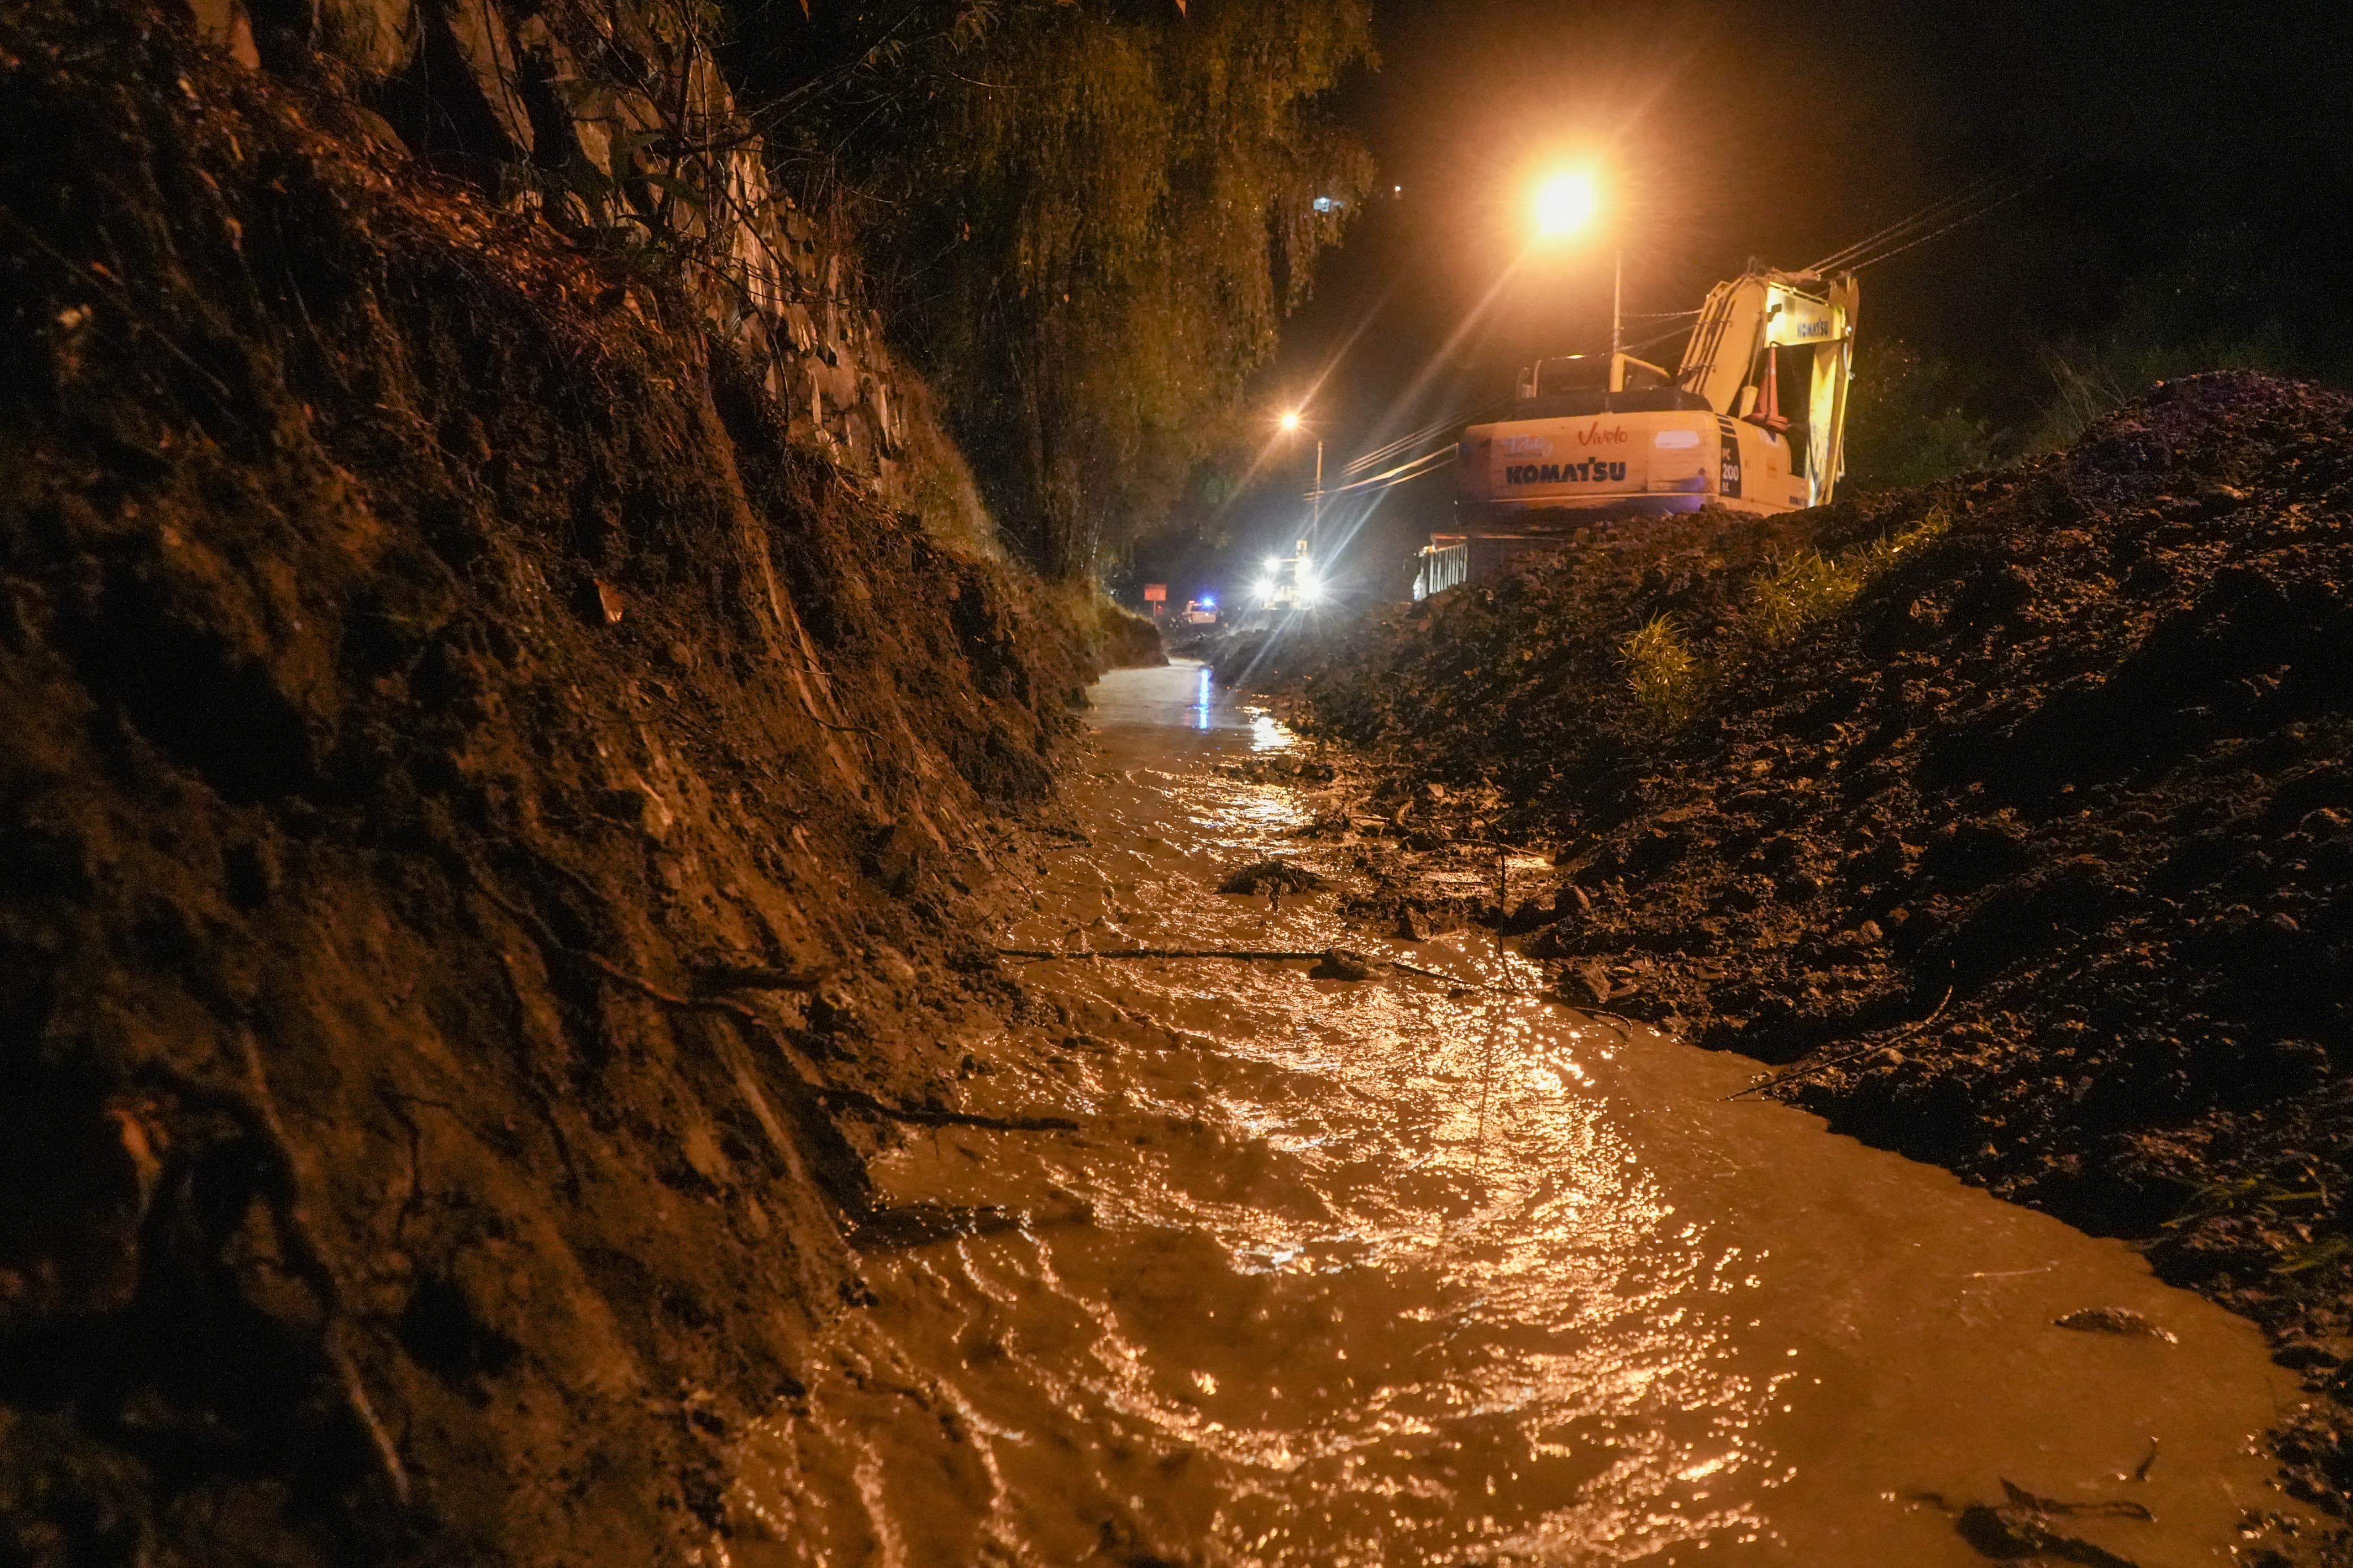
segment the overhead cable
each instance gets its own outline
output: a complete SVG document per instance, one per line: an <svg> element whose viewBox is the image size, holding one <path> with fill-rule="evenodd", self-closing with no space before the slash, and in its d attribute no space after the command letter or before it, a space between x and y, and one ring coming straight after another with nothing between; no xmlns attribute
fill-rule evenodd
<svg viewBox="0 0 2353 1568"><path fill-rule="evenodd" d="M1847 265L1850 270L1858 271L1882 262L1981 217L2063 173L2074 161L2071 160L2052 167L2036 178L2020 185L1932 231Z"/></svg>
<svg viewBox="0 0 2353 1568"><path fill-rule="evenodd" d="M1804 271L1823 272L1839 267L1879 246L1897 239L1922 226L1938 221L1952 211L1979 198L1998 188L2008 175L2006 171L1977 179L1957 191L1954 191L1809 265Z"/></svg>
<svg viewBox="0 0 2353 1568"><path fill-rule="evenodd" d="M1819 273L1834 269L1861 270L1977 219L2031 191L2081 162L2081 157L2055 154L2024 166L1981 178L1810 266L1806 270Z"/></svg>
<svg viewBox="0 0 2353 1568"><path fill-rule="evenodd" d="M1352 458L1342 470L1345 475L1355 475L1388 459L1408 448L1446 436L1463 426L1502 411L1507 404L1492 402L1468 410L1458 410L1417 430Z"/></svg>
<svg viewBox="0 0 2353 1568"><path fill-rule="evenodd" d="M1454 412L1351 459L1343 469L1344 474L1356 475L1390 459L1407 449L1444 435L1451 430L1477 418L1483 410L1467 412Z"/></svg>
<svg viewBox="0 0 2353 1568"><path fill-rule="evenodd" d="M1450 445L1379 473L1316 493L1324 496L1335 495L1388 486L1421 477L1456 459L1459 455L1459 445Z"/></svg>
<svg viewBox="0 0 2353 1568"><path fill-rule="evenodd" d="M1461 421L1454 416L1450 416L1351 458L1342 470L1346 475L1356 475L1393 458L1398 453L1432 438Z"/></svg>

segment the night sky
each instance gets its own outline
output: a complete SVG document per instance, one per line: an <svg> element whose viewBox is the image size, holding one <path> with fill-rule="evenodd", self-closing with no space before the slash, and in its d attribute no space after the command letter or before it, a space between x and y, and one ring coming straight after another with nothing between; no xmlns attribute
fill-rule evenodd
<svg viewBox="0 0 2353 1568"><path fill-rule="evenodd" d="M1607 348L1611 246L1623 246L1628 313L1687 310L1750 257L1800 267L1979 180L2030 186L2005 205L1864 272L1859 354L1894 337L1961 369L1973 411L2017 425L2052 395L2048 350L2124 330L2274 341L2290 366L2334 378L2353 360L2353 5L2191 6L2109 4L1647 5L1569 0L1423 0L1376 5L1380 68L1350 82L1335 108L1374 151L1382 183L1342 247L1330 255L1258 392L1268 415L1311 392L1330 470L1395 435L1509 395L1515 368L1534 354ZM1175 598L1240 580L1258 556L1286 544L1313 448L1277 449L1262 484L1138 553L1139 576L1166 575ZM1452 473L1386 493L1342 563L1367 591L1396 592L1398 563L1447 509ZM1606 229L1588 244L1531 258L1525 254L1526 197L1539 170L1575 163L1597 169L1607 189ZM1672 324L1630 321L1630 341ZM1651 349L1672 366L1679 342Z"/></svg>

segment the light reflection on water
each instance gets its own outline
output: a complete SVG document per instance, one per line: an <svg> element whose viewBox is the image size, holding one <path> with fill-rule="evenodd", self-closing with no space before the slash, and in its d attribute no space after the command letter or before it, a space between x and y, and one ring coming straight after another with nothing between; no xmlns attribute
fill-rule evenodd
<svg viewBox="0 0 2353 1568"><path fill-rule="evenodd" d="M807 1375L810 1392L747 1442L733 1504L747 1527L728 1546L745 1568L821 1563L1978 1563L1921 1493L1998 1502L2004 1477L2047 1496L2137 1500L2158 1520L2068 1521L2068 1528L2147 1564L2229 1562L2237 1508L2276 1504L2248 1441L2289 1392L2250 1325L2154 1281L2131 1252L1966 1190L1946 1173L1860 1148L1784 1107L1724 1100L1755 1068L1544 1005L1395 974L1363 984L1311 980L1298 964L1051 963L1020 970L1037 1023L958 1045L993 1067L964 1086L970 1110L1079 1117L1079 1134L923 1134L876 1163L894 1205L1017 1210L1020 1225L868 1250L861 1263L879 1304L844 1318ZM1180 668L1116 676L1098 690L1099 756L1071 789L1092 847L1050 858L1035 910L1008 931L1008 945L1052 946L1074 930L1092 946L1382 947L1333 921L1330 895L1268 903L1209 891L1236 863L1310 847L1281 836L1312 814L1293 791L1221 776L1214 765L1260 745L1260 727ZM1394 950L1475 984L1530 976L1475 935ZM2173 1330L2179 1343L2066 1333L2049 1320L2084 1305L2129 1306ZM2157 1434L2162 1458L2145 1486L2124 1481Z"/></svg>

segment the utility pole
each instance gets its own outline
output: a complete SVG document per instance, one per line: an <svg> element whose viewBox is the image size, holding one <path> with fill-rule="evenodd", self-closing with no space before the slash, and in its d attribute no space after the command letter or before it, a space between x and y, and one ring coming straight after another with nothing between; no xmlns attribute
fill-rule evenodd
<svg viewBox="0 0 2353 1568"><path fill-rule="evenodd" d="M1311 519L1309 535L1309 552L1311 559L1320 554L1320 519L1324 490L1323 487L1324 441L1319 436L1316 442L1316 449L1314 489L1311 494Z"/></svg>
<svg viewBox="0 0 2353 1568"><path fill-rule="evenodd" d="M1612 325L1610 345L1610 359L1606 383L1607 389L1615 392L1622 389L1622 377L1619 368L1619 356L1622 350L1622 311L1623 251L1621 246L1614 248Z"/></svg>

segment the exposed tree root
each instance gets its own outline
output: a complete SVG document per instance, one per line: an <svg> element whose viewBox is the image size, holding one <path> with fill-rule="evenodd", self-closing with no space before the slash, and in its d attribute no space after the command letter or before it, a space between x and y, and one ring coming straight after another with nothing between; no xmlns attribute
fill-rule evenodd
<svg viewBox="0 0 2353 1568"><path fill-rule="evenodd" d="M269 1197L292 1270L317 1296L323 1317L319 1347L334 1373L348 1413L363 1430L396 1501L405 1509L411 1500L409 1479L394 1439L381 1421L340 1331L344 1310L337 1274L302 1209L300 1169L268 1083L259 1046L251 1032L240 1030L237 1037L248 1082L242 1091L229 1090L220 1096L232 1105L248 1134L259 1137L268 1147L276 1177Z"/></svg>
<svg viewBox="0 0 2353 1568"><path fill-rule="evenodd" d="M627 970L600 954L565 944L541 921L486 885L480 872L472 874L476 885L489 900L533 931L553 951L586 965L663 1006L683 1012L722 1014L748 1027L776 1047L781 1058L785 1048L773 1023L751 1006L724 996L691 996L672 992ZM923 1126L965 1126L1000 1131L1077 1131L1081 1124L1066 1118L1006 1118L927 1108L894 1106L861 1090L811 1084L795 1076L794 1088L820 1105L852 1109L894 1121ZM742 988L804 989L813 985L794 975L787 984ZM1322 953L1303 955L1321 959Z"/></svg>

